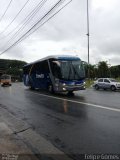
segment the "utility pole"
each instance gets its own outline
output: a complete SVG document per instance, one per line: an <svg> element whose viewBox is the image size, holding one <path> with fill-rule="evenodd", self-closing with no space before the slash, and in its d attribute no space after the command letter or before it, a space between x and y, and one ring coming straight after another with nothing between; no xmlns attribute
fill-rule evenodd
<svg viewBox="0 0 120 160"><path fill-rule="evenodd" d="M90 37L89 32L89 5L88 0L87 1L87 30L88 44L88 80L90 77L90 70L89 63L90 65L89 54L89 35Z"/></svg>
<svg viewBox="0 0 120 160"><path fill-rule="evenodd" d="M111 68L110 59L109 60L109 64L108 65L109 69L109 73L110 75L109 75L111 79Z"/></svg>

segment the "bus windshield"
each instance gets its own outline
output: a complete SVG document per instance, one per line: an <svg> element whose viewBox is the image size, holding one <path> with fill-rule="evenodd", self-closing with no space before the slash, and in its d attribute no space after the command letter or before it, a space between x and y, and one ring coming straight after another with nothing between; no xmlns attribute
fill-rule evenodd
<svg viewBox="0 0 120 160"><path fill-rule="evenodd" d="M57 78L58 76L60 79L69 80L79 80L84 78L85 76L85 72L84 67L81 61L79 60L74 60L70 61L64 60L66 61L62 60L58 60L60 61L53 61L53 63L55 63L57 67L54 67L54 71L53 75L56 71L56 74L58 74ZM55 74L54 76L56 76Z"/></svg>

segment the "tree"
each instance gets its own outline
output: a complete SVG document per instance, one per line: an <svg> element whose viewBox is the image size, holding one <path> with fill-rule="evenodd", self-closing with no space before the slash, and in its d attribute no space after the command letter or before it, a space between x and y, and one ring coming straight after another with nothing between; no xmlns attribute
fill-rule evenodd
<svg viewBox="0 0 120 160"><path fill-rule="evenodd" d="M93 78L97 77L97 68L95 68L95 65L89 64L89 65L86 63L84 64L85 68L85 73L87 78L88 76L88 68L89 70L89 78L91 79L95 79Z"/></svg>
<svg viewBox="0 0 120 160"><path fill-rule="evenodd" d="M109 69L106 61L102 61L98 63L98 77L103 77L103 78L111 76L109 74Z"/></svg>
<svg viewBox="0 0 120 160"><path fill-rule="evenodd" d="M2 75L4 73L9 74L13 77L18 77L18 79L22 79L19 77L22 77L22 70L23 66L27 63L26 62L17 60L12 60L4 59L0 59L0 70L2 70Z"/></svg>
<svg viewBox="0 0 120 160"><path fill-rule="evenodd" d="M113 78L117 78L120 77L120 65L116 65L118 66L111 66L110 69L111 75Z"/></svg>

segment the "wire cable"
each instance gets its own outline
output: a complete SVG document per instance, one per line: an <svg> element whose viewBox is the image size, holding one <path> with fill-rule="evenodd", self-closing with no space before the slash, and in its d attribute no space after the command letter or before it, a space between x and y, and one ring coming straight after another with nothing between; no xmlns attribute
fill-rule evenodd
<svg viewBox="0 0 120 160"><path fill-rule="evenodd" d="M60 3L64 3L62 2L67 0L60 0L46 13L40 20L36 21L38 22L34 24L22 37L28 33L34 28L43 20L44 20L44 18L50 14Z"/></svg>
<svg viewBox="0 0 120 160"><path fill-rule="evenodd" d="M28 37L30 35L33 34L36 30L38 30L41 26L44 25L45 23L48 22L49 20L52 19L55 15L58 14L63 8L65 8L72 0L69 1L68 3L65 4L64 6L54 13L54 14L47 19L43 24L40 25L38 28L35 29L32 33L29 34L29 35L27 35L39 23L39 21L33 27L31 27L31 29L29 29L29 31L27 31L23 36L20 37L14 44L11 45L10 47L7 48L7 49L2 52L2 53L0 53L0 55L4 54L6 51L10 50L12 48L15 46L19 43ZM54 7L52 7L52 9L50 9L47 14L50 13L51 10L54 9L58 5L58 3L60 3L62 0L59 0L59 2L57 2L57 4ZM23 39L23 38L25 38ZM26 36L27 35L27 36ZM25 36L26 36L26 37Z"/></svg>
<svg viewBox="0 0 120 160"><path fill-rule="evenodd" d="M51 19L63 9L70 3L73 1L71 0L67 3L56 12L51 16L44 22L37 28L35 30L25 37L25 39L28 37L41 27L47 22ZM20 40L19 42L21 42ZM23 38L23 40L24 40L24 39Z"/></svg>
<svg viewBox="0 0 120 160"><path fill-rule="evenodd" d="M28 17L28 18L23 24L13 35L9 40L9 41L6 42L9 43L12 39L13 41L13 37L14 39L20 32L21 31L25 28L32 19L43 6L46 2L48 0L42 0L39 4L38 8L34 11L30 17Z"/></svg>
<svg viewBox="0 0 120 160"><path fill-rule="evenodd" d="M7 12L13 0L10 0L10 1L5 11L1 17L0 20L0 23Z"/></svg>
<svg viewBox="0 0 120 160"><path fill-rule="evenodd" d="M33 10L28 14L26 18L25 18L14 28L5 36L0 39L6 38L14 32L16 31L14 30L17 30L21 25L22 24L27 22L30 16L31 17L34 13L35 12L38 10L39 6L42 2L43 1L45 0L41 0Z"/></svg>
<svg viewBox="0 0 120 160"><path fill-rule="evenodd" d="M56 8L58 5L64 1L67 1L65 0L60 0L54 5L55 6L51 8L39 21L34 25L33 24L33 28L36 24L37 26L37 23L43 20L46 16L50 14L51 11L52 13L52 10ZM12 41L14 37L15 38L17 33L17 31L13 36L13 38L12 36L8 42L7 40L7 43L11 42L11 39ZM6 46L5 44L2 48L5 46ZM32 28L32 27L31 26L31 28ZM28 31L29 33L29 30Z"/></svg>
<svg viewBox="0 0 120 160"><path fill-rule="evenodd" d="M34 29L34 31L33 31L27 35L27 32L25 36L23 36L24 39L23 40L30 36L30 35L33 34L35 31L38 30L40 27L42 27L46 22L48 22L50 19L52 19L55 15L58 14L62 9L65 8L68 4L72 2L72 0L69 1L68 3L65 4L63 7L62 7L52 15L48 19L41 24L40 24L40 26L37 27L36 29ZM65 2L66 0L64 0ZM22 39L22 37L21 38ZM22 40L20 42L22 41ZM31 29L30 29L31 30ZM30 31L29 31L30 32ZM27 35L27 36L26 36ZM26 36L26 37L25 36ZM25 38L24 37L25 37Z"/></svg>
<svg viewBox="0 0 120 160"><path fill-rule="evenodd" d="M31 13L31 17L30 15L27 20L26 20L24 24L23 22L23 24L13 35L5 44L5 45L4 45L0 48L4 48L6 46L6 43L8 43L12 41L14 41L12 40L16 38L14 37L18 37L17 36L27 25L36 14L39 10L43 7L47 0L43 0L40 2L39 3L32 14ZM36 8L37 8L37 9L36 10Z"/></svg>
<svg viewBox="0 0 120 160"><path fill-rule="evenodd" d="M30 27L32 28L28 31L22 36L20 37L22 38L20 38L12 45L7 49L1 53L0 55L4 53L3 52L5 52L17 44L23 40L22 37L23 39L26 35L28 33L36 26L39 21L32 27ZM60 12L60 10L64 8L67 4L69 4L72 0L69 2L59 10L52 16L41 25L42 26L44 24L50 19L54 16L59 12ZM54 8L63 0L59 0L59 2L53 7L52 7L51 11L50 9L48 13L47 11L47 13L44 17L48 14L53 10L53 8ZM36 28L36 30L37 30L37 29ZM27 37L26 36L26 38L27 38Z"/></svg>
<svg viewBox="0 0 120 160"><path fill-rule="evenodd" d="M23 6L17 14L13 19L4 29L0 34L4 33L15 20L19 15L28 3L30 0L27 0L24 4Z"/></svg>

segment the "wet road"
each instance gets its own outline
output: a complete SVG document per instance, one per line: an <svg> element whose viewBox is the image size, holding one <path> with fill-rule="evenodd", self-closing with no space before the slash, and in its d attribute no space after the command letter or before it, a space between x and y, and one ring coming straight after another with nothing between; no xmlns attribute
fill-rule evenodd
<svg viewBox="0 0 120 160"><path fill-rule="evenodd" d="M66 95L51 95L45 92L37 91L32 91L24 87L22 83L17 83L12 85L12 87L0 87L0 104L4 106L11 113L15 116L32 126L36 132L41 135L48 140L55 146L67 154L75 154L74 158L78 159L77 158L77 154L86 154L94 153L105 154L115 154L120 153L120 92L102 91L96 91L92 89L88 89L84 91L75 92L75 96L69 97Z"/></svg>

